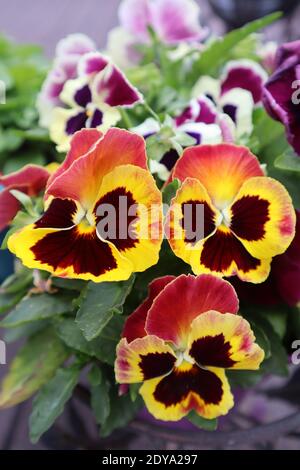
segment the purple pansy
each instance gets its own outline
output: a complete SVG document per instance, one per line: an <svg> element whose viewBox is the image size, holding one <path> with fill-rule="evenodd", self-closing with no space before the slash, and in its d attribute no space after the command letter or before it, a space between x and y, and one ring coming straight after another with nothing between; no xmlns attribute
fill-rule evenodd
<svg viewBox="0 0 300 470"><path fill-rule="evenodd" d="M83 34L72 34L58 42L56 49L55 57L52 68L48 74L43 84L37 100L37 105L40 116L40 124L44 127L48 127L51 120L51 113L54 107L61 104L60 95L67 80L76 78L77 74L77 67L80 57L89 52L97 50L94 43L90 38Z"/></svg>
<svg viewBox="0 0 300 470"><path fill-rule="evenodd" d="M276 59L276 67L274 72L266 83L264 88L263 101L267 111L273 118L283 123L285 127L288 141L292 146L297 154L300 155L300 40L288 43L280 47L277 52Z"/></svg>
<svg viewBox="0 0 300 470"><path fill-rule="evenodd" d="M55 108L53 112L52 121L50 127L50 135L52 139L58 146L58 150L63 151L68 150L71 137L75 132L85 127L90 128L97 128L104 131L117 123L120 118L120 113L117 107L130 107L143 100L142 96L128 81L119 69L107 58L103 55L97 52L92 52L84 55L79 59L77 70L78 78L66 82L59 96L62 105Z"/></svg>

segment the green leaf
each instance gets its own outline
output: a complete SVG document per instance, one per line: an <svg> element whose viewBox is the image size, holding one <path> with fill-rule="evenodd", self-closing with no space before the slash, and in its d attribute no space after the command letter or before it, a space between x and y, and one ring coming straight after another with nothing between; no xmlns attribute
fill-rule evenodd
<svg viewBox="0 0 300 470"><path fill-rule="evenodd" d="M124 303L133 286L134 280L135 280L133 275L128 281L118 282L105 282L97 284L98 283L89 282L82 295L80 308L77 314L76 321L79 327L82 331L86 339L90 341L98 336L115 313L122 313Z"/></svg>
<svg viewBox="0 0 300 470"><path fill-rule="evenodd" d="M0 293L0 314L5 314L19 302L25 294L24 290L21 292L16 294L12 294Z"/></svg>
<svg viewBox="0 0 300 470"><path fill-rule="evenodd" d="M265 354L265 359L271 356L271 345L269 340L266 334L262 328L258 327L255 323L251 322L251 326L256 339L256 343L264 350Z"/></svg>
<svg viewBox="0 0 300 470"><path fill-rule="evenodd" d="M95 357L103 362L113 365L115 360L116 347L120 339L124 321L123 317L119 316L114 316L104 328L98 337L91 341L87 341L84 337L81 331L73 319L70 318L66 319L61 319L54 324L58 335L65 344L69 347L84 354Z"/></svg>
<svg viewBox="0 0 300 470"><path fill-rule="evenodd" d="M40 438L53 424L63 411L66 403L71 397L74 389L78 381L80 372L80 368L77 364L65 369L58 369L55 375L39 392L33 402L33 409L29 420L30 436L32 443L36 443Z"/></svg>
<svg viewBox="0 0 300 470"><path fill-rule="evenodd" d="M105 423L109 416L110 412L110 396L109 398L110 383L108 379L102 374L100 369L94 365L89 374L89 380L91 384L91 406L97 422L100 425Z"/></svg>
<svg viewBox="0 0 300 470"><path fill-rule="evenodd" d="M218 423L217 419L206 419L198 415L196 412L193 411L189 413L188 418L189 421L196 426L201 429L209 431L215 431L217 428Z"/></svg>
<svg viewBox="0 0 300 470"><path fill-rule="evenodd" d="M35 295L22 299L20 303L11 311L5 319L0 322L0 326L7 328L13 328L29 322L46 319L51 317L60 315L69 311L71 307L71 297L64 294L58 294L52 295L45 293L39 295Z"/></svg>
<svg viewBox="0 0 300 470"><path fill-rule="evenodd" d="M292 149L289 149L285 152L275 160L274 165L276 168L293 172L300 172L300 157L297 155L295 153Z"/></svg>
<svg viewBox="0 0 300 470"><path fill-rule="evenodd" d="M163 202L165 204L169 206L171 202L171 200L175 197L176 193L180 186L180 182L176 177L173 181L163 188L162 192Z"/></svg>
<svg viewBox="0 0 300 470"><path fill-rule="evenodd" d="M11 407L26 400L38 390L43 385L49 381L54 374L57 368L67 359L69 352L58 337L55 334L53 330L49 328L31 337L29 342L21 348L12 362L8 373L3 381L0 396L0 409Z"/></svg>
<svg viewBox="0 0 300 470"><path fill-rule="evenodd" d="M51 277L51 284L54 286L62 289L71 290L81 291L87 285L87 281L85 281L78 279L67 279L55 277Z"/></svg>
<svg viewBox="0 0 300 470"><path fill-rule="evenodd" d="M0 288L0 292L4 292L6 294L14 294L22 291L32 284L33 275L32 271L22 266L22 268L7 278L5 280L2 284Z"/></svg>
<svg viewBox="0 0 300 470"><path fill-rule="evenodd" d="M250 370L228 370L227 369L226 374L229 380L232 387L239 387L247 389L256 385L263 378L264 374L265 373L261 370L254 370L256 371Z"/></svg>
<svg viewBox="0 0 300 470"><path fill-rule="evenodd" d="M12 343L16 341L21 338L27 338L44 329L50 326L50 322L46 320L41 320L35 322L23 324L18 327L5 330L4 338L5 342L10 343Z"/></svg>
<svg viewBox="0 0 300 470"><path fill-rule="evenodd" d="M128 394L121 396L118 395L118 386L116 386L111 389L110 396L110 401L111 407L109 415L105 423L102 424L100 432L101 437L106 437L110 435L114 430L120 428L124 428L135 416L137 412L141 406L141 400L137 400L133 402Z"/></svg>
<svg viewBox="0 0 300 470"><path fill-rule="evenodd" d="M192 81L196 81L200 75L209 75L225 63L229 59L233 49L243 40L253 33L258 31L272 23L281 17L281 13L277 12L247 24L241 28L232 31L223 37L218 39L213 42L203 51L198 60L194 63L190 73L190 78Z"/></svg>

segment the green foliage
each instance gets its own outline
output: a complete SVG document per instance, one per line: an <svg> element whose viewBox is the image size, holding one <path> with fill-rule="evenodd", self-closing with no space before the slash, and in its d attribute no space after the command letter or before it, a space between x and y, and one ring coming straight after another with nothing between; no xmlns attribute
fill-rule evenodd
<svg viewBox="0 0 300 470"><path fill-rule="evenodd" d="M133 286L134 280L135 280L133 275L128 281L120 282L105 282L97 284L98 283L89 282L82 294L80 307L77 314L76 321L77 324L83 333L84 336L89 342L97 337L112 318L114 314L118 314L122 313L124 303Z"/></svg>
<svg viewBox="0 0 300 470"><path fill-rule="evenodd" d="M49 381L54 374L56 370L69 356L69 352L62 342L53 334L53 330L49 328L38 333L31 338L21 349L11 363L9 371L3 381L0 393L0 408L7 408L15 405L27 399L31 396L43 385Z"/></svg>
<svg viewBox="0 0 300 470"><path fill-rule="evenodd" d="M100 425L104 425L107 420L109 416L111 411L110 398L109 392L111 387L110 382L97 366L94 365L91 370L89 374L89 381L91 385L91 406L95 416L96 422Z"/></svg>
<svg viewBox="0 0 300 470"><path fill-rule="evenodd" d="M29 322L33 322L38 320L42 320L63 314L71 310L71 304L72 298L70 295L62 294L51 295L51 294L44 293L39 295L33 295L22 299L16 306L7 316L5 319L0 322L0 327L13 328Z"/></svg>
<svg viewBox="0 0 300 470"><path fill-rule="evenodd" d="M201 75L209 75L213 74L227 61L234 55L233 51L238 44L239 44L249 36L265 27L277 20L281 15L281 13L274 13L272 14L249 23L238 29L232 31L223 37L211 42L200 56L194 63L188 77L193 84Z"/></svg>
<svg viewBox="0 0 300 470"><path fill-rule="evenodd" d="M217 429L218 423L217 419L206 419L197 414L197 413L193 411L191 412L190 412L188 416L188 420L193 424L199 428L208 431L214 431Z"/></svg>
<svg viewBox="0 0 300 470"><path fill-rule="evenodd" d="M105 437L109 436L115 429L121 428L127 426L133 419L137 412L140 408L142 403L140 399L138 399L133 402L129 394L119 396L118 391L118 386L112 386L110 390L110 403L111 405L110 412L106 420L102 425L100 431L100 436Z"/></svg>
<svg viewBox="0 0 300 470"><path fill-rule="evenodd" d="M0 168L5 174L20 168L27 162L43 164L57 156L53 144L50 143L48 134L38 128L38 113L36 107L36 99L47 72L48 64L40 48L36 46L26 45L19 45L0 35L0 80L3 80L6 86L6 104L0 104Z"/></svg>
<svg viewBox="0 0 300 470"><path fill-rule="evenodd" d="M114 364L116 352L116 347L119 341L124 322L124 319L118 315L114 315L104 327L99 335L93 340L87 341L76 323L75 323L73 318L66 318L58 320L55 324L55 327L58 335L61 339L69 348L87 355L96 358L105 363L112 365Z"/></svg>
<svg viewBox="0 0 300 470"><path fill-rule="evenodd" d="M74 365L64 369L58 369L55 375L38 393L33 402L33 409L29 420L30 436L32 443L36 443L40 438L53 424L63 411L66 403L71 397L78 380L80 372L80 368L76 363Z"/></svg>

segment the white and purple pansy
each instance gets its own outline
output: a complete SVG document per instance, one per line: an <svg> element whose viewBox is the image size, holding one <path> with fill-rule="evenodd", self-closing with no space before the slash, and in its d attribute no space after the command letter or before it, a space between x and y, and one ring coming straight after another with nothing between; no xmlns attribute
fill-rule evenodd
<svg viewBox="0 0 300 470"><path fill-rule="evenodd" d="M263 86L268 77L266 71L256 62L249 60L240 60L238 61L231 61L227 64L222 73L220 79L216 79L208 76L201 77L193 88L192 96L196 98L204 94L215 104L220 113L225 113L231 118L235 125L235 141L246 135L250 135L253 129L252 116L254 107L261 103Z"/></svg>
<svg viewBox="0 0 300 470"><path fill-rule="evenodd" d="M66 82L59 97L61 101L62 105L55 108L53 112L50 128L50 135L52 139L57 145L58 151L67 151L73 134L83 128L96 128L105 132L110 127L114 126L121 118L119 107L133 107L136 103L144 101L142 95L128 81L120 70L107 58L103 55L97 52L93 52L84 55L80 60L77 68L78 78Z"/></svg>
<svg viewBox="0 0 300 470"><path fill-rule="evenodd" d="M123 0L119 9L119 17L121 26L136 39L136 43L147 43L149 40L149 32L148 28L150 25L159 38L164 42L170 44L176 44L185 41L198 41L203 39L207 34L207 29L201 27L199 20L200 8L194 0Z"/></svg>
<svg viewBox="0 0 300 470"><path fill-rule="evenodd" d="M77 78L77 66L82 55L96 50L96 45L88 36L79 33L77 34L72 34L59 41L57 45L53 65L46 78L43 84L37 100L37 106L40 118L40 125L43 127L49 127L51 120L51 114L54 108L55 107L61 105L60 95L67 80Z"/></svg>
<svg viewBox="0 0 300 470"><path fill-rule="evenodd" d="M203 95L197 99L192 99L188 106L183 110L181 114L175 117L172 122L173 131L176 139L176 135L182 134L186 134L194 139L194 145L205 144L214 144L221 143L223 139L222 131L219 122L220 116L214 104L210 99ZM178 151L174 148L170 148L159 161L153 160L150 161L150 170L153 174L157 174L162 181L166 181L169 177L171 171L179 157ZM132 129L135 132L141 135L146 139L160 132L161 128L159 123L154 118L149 118L142 124Z"/></svg>

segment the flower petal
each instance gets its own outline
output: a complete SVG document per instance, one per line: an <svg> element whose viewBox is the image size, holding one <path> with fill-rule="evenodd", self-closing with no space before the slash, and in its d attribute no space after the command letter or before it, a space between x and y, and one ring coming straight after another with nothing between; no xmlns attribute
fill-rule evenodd
<svg viewBox="0 0 300 470"><path fill-rule="evenodd" d="M50 174L47 169L37 165L32 164L28 164L21 169L15 172L11 173L7 175L0 175L0 185L9 188L9 187L19 189L16 187L27 187L27 194L31 196L38 195L41 190L45 187Z"/></svg>
<svg viewBox="0 0 300 470"><path fill-rule="evenodd" d="M18 200L11 194L9 189L5 189L0 192L0 231L6 228L12 221L20 209L21 206Z"/></svg>
<svg viewBox="0 0 300 470"><path fill-rule="evenodd" d="M148 296L141 304L126 320L123 331L122 336L126 338L128 342L130 342L137 338L146 336L145 325L148 312L158 294L163 290L165 286L175 279L175 276L170 275L155 279L149 284L148 289Z"/></svg>
<svg viewBox="0 0 300 470"><path fill-rule="evenodd" d="M206 370L194 365L183 363L180 367L176 367L172 373L164 377L152 379L144 383L141 388L140 392L150 413L157 419L165 421L177 421L187 415L190 411L194 410L201 416L208 419L212 419L225 414L233 407L233 399L227 379L223 370L217 369Z"/></svg>
<svg viewBox="0 0 300 470"><path fill-rule="evenodd" d="M117 167L112 171L104 176L93 211L97 216L97 232L101 238L109 240L133 264L135 273L142 271L157 263L162 240L162 197L150 172L146 170L133 165L122 165ZM108 210L112 220L108 222Z"/></svg>
<svg viewBox="0 0 300 470"><path fill-rule="evenodd" d="M242 60L229 61L224 70L221 79L221 93L223 94L235 88L240 88L249 91L253 98L254 103L261 102L263 86L268 77L267 73L258 63L247 59Z"/></svg>
<svg viewBox="0 0 300 470"><path fill-rule="evenodd" d="M1 209L0 214L0 231L10 224L16 215L20 208L20 203L10 192L11 189L15 189L31 196L38 195L45 187L48 179L50 175L49 171L45 168L30 164L25 166L20 170L5 176L0 176L0 185L5 187L0 193L0 205Z"/></svg>
<svg viewBox="0 0 300 470"><path fill-rule="evenodd" d="M209 196L203 185L197 179L187 178L181 186L172 202L171 206L166 218L165 231L170 245L175 254L189 264L191 258L192 252L199 241L205 239L215 231L218 217L218 212L214 209Z"/></svg>
<svg viewBox="0 0 300 470"><path fill-rule="evenodd" d="M253 116L254 104L252 96L250 92L246 90L240 89L232 89L225 93L220 100L220 105L224 113L228 115L236 125L236 138L243 137L252 133L253 129Z"/></svg>
<svg viewBox="0 0 300 470"><path fill-rule="evenodd" d="M78 63L78 75L81 76L88 76L94 73L97 73L101 71L108 65L109 61L109 59L107 58L102 54L98 52L89 52L91 53L84 54L80 59Z"/></svg>
<svg viewBox="0 0 300 470"><path fill-rule="evenodd" d="M229 313L221 314L215 311L210 311L200 315L194 319L191 326L191 330L188 342L188 353L197 363L200 367L210 367L257 370L264 357L264 352L255 342L255 338L248 322L240 316Z"/></svg>
<svg viewBox="0 0 300 470"><path fill-rule="evenodd" d="M120 342L117 348L117 358L115 364L115 368L116 380L120 383L137 383L170 373L174 366L176 361L176 356L170 346L160 339L155 336L144 336L146 337L136 339L129 344L124 337Z"/></svg>
<svg viewBox="0 0 300 470"><path fill-rule="evenodd" d="M74 161L83 156L87 153L92 150L93 146L103 137L103 134L99 131L95 129L82 129L74 134L71 140L70 145L70 149L63 163L59 167L56 172L51 175L48 181L47 188L49 189L51 185L56 178L61 175L72 165Z"/></svg>
<svg viewBox="0 0 300 470"><path fill-rule="evenodd" d="M237 275L243 280L247 282L259 283L264 281L268 277L270 270L271 258L263 259L258 259L252 256L243 245L228 228L222 226L211 236L202 242L199 242L191 252L190 263L195 274L213 274L217 276L226 277Z"/></svg>
<svg viewBox="0 0 300 470"><path fill-rule="evenodd" d="M132 86L121 71L115 66L113 64L109 64L106 68L95 76L92 86L93 92L93 100L96 104L103 102L112 107L120 106L131 107L139 102L143 102L143 97L136 88Z"/></svg>
<svg viewBox="0 0 300 470"><path fill-rule="evenodd" d="M93 40L84 34L78 33L74 33L76 34L71 34L62 39L57 43L56 50L56 56L75 55L82 55L96 49L96 46Z"/></svg>
<svg viewBox="0 0 300 470"><path fill-rule="evenodd" d="M282 253L286 250L294 238L295 230L296 217L291 198L286 190L281 183L271 178L264 177L262 178L252 178L244 183L230 209L231 221L231 229L242 243L251 255L260 259L269 258Z"/></svg>
<svg viewBox="0 0 300 470"><path fill-rule="evenodd" d="M167 43L177 43L183 41L194 41L201 40L208 33L200 26L199 18L200 8L194 0L157 0L154 2L149 2L152 25L160 38Z"/></svg>
<svg viewBox="0 0 300 470"><path fill-rule="evenodd" d="M135 165L145 169L147 168L147 160L145 148L145 142L143 138L128 131L115 128L109 130L93 147L90 152L75 161L63 174L56 178L48 189L48 194L60 198L70 198L74 200L80 201L84 208L91 209L94 205L97 198L103 177L117 166L127 164Z"/></svg>
<svg viewBox="0 0 300 470"><path fill-rule="evenodd" d="M120 255L113 245L108 242L101 241L97 236L95 230L88 230L84 227L77 226L67 229L36 228L35 225L30 225L8 238L8 246L9 250L22 260L23 264L32 269L41 269L60 277L76 278L96 282L125 280L129 278L132 272L132 266L130 262Z"/></svg>
<svg viewBox="0 0 300 470"><path fill-rule="evenodd" d="M164 340L175 344L179 347L185 347L186 345L192 321L200 314L212 309L222 313L230 312L237 313L238 309L238 299L232 286L227 282L214 276L208 275L202 275L197 277L181 275L167 285L164 289L155 299L149 311L146 323L146 330L148 334L155 335Z"/></svg>
<svg viewBox="0 0 300 470"><path fill-rule="evenodd" d="M182 181L188 177L198 179L206 189L214 204L218 209L222 209L232 202L245 180L254 176L263 176L263 172L260 166L258 159L245 147L235 145L227 144L205 145L186 149L176 164L172 176Z"/></svg>
<svg viewBox="0 0 300 470"><path fill-rule="evenodd" d="M139 41L143 43L148 41L149 37L148 29L147 28L150 24L150 14L148 4L148 0L123 0L119 8L119 18L121 25Z"/></svg>

